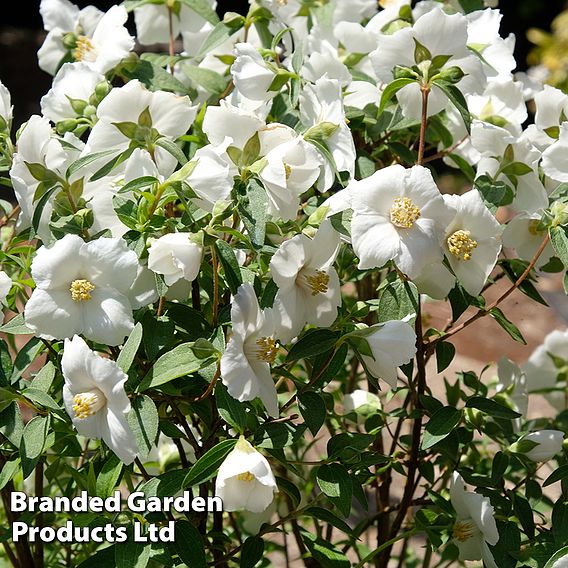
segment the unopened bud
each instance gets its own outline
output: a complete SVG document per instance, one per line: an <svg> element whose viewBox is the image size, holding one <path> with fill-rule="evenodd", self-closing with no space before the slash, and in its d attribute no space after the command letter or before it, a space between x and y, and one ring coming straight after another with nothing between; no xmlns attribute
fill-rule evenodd
<svg viewBox="0 0 568 568"><path fill-rule="evenodd" d="M417 78L417 73L411 69L407 67L396 65L393 69L393 75L395 79L406 78Z"/></svg>
<svg viewBox="0 0 568 568"><path fill-rule="evenodd" d="M109 93L111 89L111 84L107 81L101 81L96 85L95 90L95 94L97 101L98 102L99 102Z"/></svg>
<svg viewBox="0 0 568 568"><path fill-rule="evenodd" d="M68 119L60 121L56 125L56 130L58 134L64 134L67 132L71 132L75 130L79 123L76 119Z"/></svg>
<svg viewBox="0 0 568 568"><path fill-rule="evenodd" d="M442 70L439 75L439 78L450 83L455 84L459 82L463 78L465 74L458 66L452 66Z"/></svg>

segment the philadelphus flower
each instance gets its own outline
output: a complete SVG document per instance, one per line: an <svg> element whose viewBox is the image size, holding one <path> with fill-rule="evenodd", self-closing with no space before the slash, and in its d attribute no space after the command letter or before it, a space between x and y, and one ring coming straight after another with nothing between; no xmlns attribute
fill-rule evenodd
<svg viewBox="0 0 568 568"><path fill-rule="evenodd" d="M274 301L274 309L279 315L281 328L279 337L286 343L299 334L306 323L323 327L329 327L337 317L337 308L341 305L340 284L338 276L333 266L339 247L339 234L334 230L329 221L323 221L313 240L301 233L284 242L271 259L270 270L274 281L279 288Z"/></svg>
<svg viewBox="0 0 568 568"><path fill-rule="evenodd" d="M113 452L127 465L133 462L138 455L138 451L135 438L127 422L127 414L130 409L130 402L125 392L124 387L128 377L114 361L102 357L91 351L83 339L76 335L70 340L66 338L61 364L65 383L63 387L63 399L66 410L79 434L87 438L102 439Z"/></svg>
<svg viewBox="0 0 568 568"><path fill-rule="evenodd" d="M37 252L31 266L31 271L36 287L26 305L24 313L26 324L37 336L48 339L64 339L80 333L88 339L109 345L119 345L134 327L131 303L129 297L131 287L136 277L139 264L136 254L128 249L124 240L112 238L102 238L86 243L79 236L68 234L50 247L42 246Z"/></svg>
<svg viewBox="0 0 568 568"><path fill-rule="evenodd" d="M427 264L441 261L443 255L440 243L440 234L448 220L450 215L446 206L429 170L421 166L414 166L410 170L396 164L375 172L372 176L359 181L353 181L346 190L351 193L353 214L351 230L354 251L359 258L359 269L365 269L382 267L388 260L393 260L400 270L412 278L417 277Z"/></svg>
<svg viewBox="0 0 568 568"><path fill-rule="evenodd" d="M49 32L38 54L40 68L54 76L59 66L64 58L69 55L74 62L82 61L94 71L105 73L115 67L134 48L134 39L129 34L124 25L129 17L124 6L114 6L104 14L92 6L79 11L78 7L66 0L42 0L40 10L44 20L44 26Z"/></svg>
<svg viewBox="0 0 568 568"><path fill-rule="evenodd" d="M564 436L564 432L553 430L543 430L530 433L523 437L511 447L511 450L523 453L526 457L535 462L544 462L550 460L562 450ZM525 441L531 442L535 444L531 449L523 450L522 446Z"/></svg>
<svg viewBox="0 0 568 568"><path fill-rule="evenodd" d="M3 83L0 81L0 130L8 129L11 124L13 115L13 108L11 104L11 97L10 93Z"/></svg>
<svg viewBox="0 0 568 568"><path fill-rule="evenodd" d="M515 411L526 417L528 409L528 394L525 374L522 371L515 363L505 357L501 357L498 361L497 367L498 377L499 381L496 388L496 392L505 394L513 405ZM516 432L521 428L521 419L519 418L513 421Z"/></svg>
<svg viewBox="0 0 568 568"><path fill-rule="evenodd" d="M541 245L547 233L547 229L539 230L540 214L520 213L511 220L507 225L502 236L503 246L516 250L519 258L530 261L534 256ZM539 268L547 264L554 255L554 249L549 241L544 250L539 257L536 263L536 267Z"/></svg>
<svg viewBox="0 0 568 568"><path fill-rule="evenodd" d="M41 100L41 109L43 115L55 123L66 119L75 118L82 115L77 108L73 108L72 101L82 101L85 107L98 84L105 80L104 76L83 63L66 63L61 68L54 79L52 87L48 93Z"/></svg>
<svg viewBox="0 0 568 568"><path fill-rule="evenodd" d="M464 482L459 473L453 472L450 490L451 503L457 514L457 518L453 531L453 541L459 550L459 559L463 561L468 560L483 560L487 568L499 568L496 564L488 545L494 545L500 540L494 516L494 510L488 498L478 494L466 491Z"/></svg>
<svg viewBox="0 0 568 568"><path fill-rule="evenodd" d="M196 113L196 107L191 105L190 98L163 91L149 91L137 80L131 80L125 86L112 89L97 108L98 121L93 128L85 146L84 155L114 149L119 153L133 146L147 149L152 155L160 173L167 176L174 170L177 160L167 151L154 144L161 136L174 140L186 133L192 123ZM108 161L107 155L103 160Z"/></svg>
<svg viewBox="0 0 568 568"><path fill-rule="evenodd" d="M9 293L12 286L12 280L4 271L0 271L0 303L4 304L6 298ZM4 318L3 312L0 312L0 323L2 323Z"/></svg>
<svg viewBox="0 0 568 568"><path fill-rule="evenodd" d="M165 283L170 286L179 280L184 279L191 282L198 276L201 264L202 255L203 251L201 246L191 240L192 233L169 233L153 241L148 251L148 266L150 270L164 276Z"/></svg>
<svg viewBox="0 0 568 568"><path fill-rule="evenodd" d="M566 381L558 381L559 375L568 368L568 330L554 330L546 336L542 344L536 348L522 368L526 376L528 392L543 391L543 396L559 411L566 409L565 398Z"/></svg>
<svg viewBox="0 0 568 568"><path fill-rule="evenodd" d="M265 457L241 436L234 448L227 456L221 465L217 475L215 487L215 495L221 498L223 502L223 510L228 511L246 510L257 513L264 511L272 502L274 498L274 493L278 492L277 484L269 464Z"/></svg>
<svg viewBox="0 0 568 568"><path fill-rule="evenodd" d="M446 229L444 243L447 257L451 267L458 279L469 294L476 296L480 293L489 275L495 266L501 247L501 226L485 205L477 191L473 190L461 195L444 195L444 199L451 209L455 212L455 216Z"/></svg>
<svg viewBox="0 0 568 568"><path fill-rule="evenodd" d="M356 389L352 393L346 394L343 398L343 407L344 413L355 412L364 416L372 414L381 409L382 407L380 399L376 394L360 389Z"/></svg>
<svg viewBox="0 0 568 568"><path fill-rule="evenodd" d="M543 152L542 157L542 169L546 175L559 182L568 182L568 167L565 162L566 153L568 152L568 122L564 122L560 127L558 140Z"/></svg>
<svg viewBox="0 0 568 568"><path fill-rule="evenodd" d="M360 351L364 363L368 371L377 378L383 379L394 389L397 385L397 368L401 365L408 363L414 356L416 352L416 335L414 329L405 321L392 320L351 333L352 337L363 338L366 342L370 353L365 349Z"/></svg>
<svg viewBox="0 0 568 568"><path fill-rule="evenodd" d="M272 417L277 417L279 413L277 394L270 367L277 354L278 346L276 341L275 322L272 309L261 310L251 283L244 283L239 288L233 299L231 313L232 333L220 362L221 378L231 396L240 401L247 401L260 398L268 412Z"/></svg>

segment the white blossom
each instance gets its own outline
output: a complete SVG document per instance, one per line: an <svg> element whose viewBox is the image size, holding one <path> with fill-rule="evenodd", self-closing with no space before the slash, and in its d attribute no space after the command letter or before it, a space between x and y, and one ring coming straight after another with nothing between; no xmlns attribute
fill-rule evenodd
<svg viewBox="0 0 568 568"><path fill-rule="evenodd" d="M75 334L71 340L66 339L61 364L65 383L63 387L63 399L66 410L79 434L87 438L102 439L113 452L128 466L139 455L135 437L128 424L127 415L131 408L129 400L125 392L124 387L128 377L114 361L102 357L89 349L85 341Z"/></svg>
<svg viewBox="0 0 568 568"><path fill-rule="evenodd" d="M526 457L535 462L544 462L548 461L558 454L562 449L564 438L564 433L556 430L539 430L541 431L532 432L524 436L517 442L513 446L513 451L518 451L524 454ZM527 441L537 445L528 450L522 451L522 444Z"/></svg>
<svg viewBox="0 0 568 568"><path fill-rule="evenodd" d="M148 268L154 272L163 275L166 285L171 286L180 279L184 279L190 282L196 279L199 273L203 251L201 246L191 239L193 235L190 233L177 232L164 235L153 241L148 250Z"/></svg>

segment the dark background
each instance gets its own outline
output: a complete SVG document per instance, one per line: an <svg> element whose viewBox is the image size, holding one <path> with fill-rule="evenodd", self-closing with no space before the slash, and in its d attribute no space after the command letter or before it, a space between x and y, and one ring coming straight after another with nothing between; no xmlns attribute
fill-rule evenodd
<svg viewBox="0 0 568 568"><path fill-rule="evenodd" d="M0 24L0 80L10 89L15 112L14 124L17 127L31 115L39 111L39 100L50 88L52 78L38 68L36 53L43 40L43 26L39 11L39 0L13 0L5 5ZM503 14L501 35L505 36L513 32L516 37L516 58L519 70L526 70L526 59L531 46L526 37L526 30L532 26L548 30L553 19L567 4L566 0L501 0L500 7ZM218 0L218 12L221 17L227 10L243 13L248 9L248 0ZM76 0L74 3L81 7L91 4L105 11L117 2L112 0L86 1ZM350 0L337 0L341 2Z"/></svg>

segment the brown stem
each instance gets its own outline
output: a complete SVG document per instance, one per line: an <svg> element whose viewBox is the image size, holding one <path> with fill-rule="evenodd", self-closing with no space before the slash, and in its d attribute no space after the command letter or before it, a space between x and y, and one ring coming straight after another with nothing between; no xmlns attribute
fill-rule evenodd
<svg viewBox="0 0 568 568"><path fill-rule="evenodd" d="M174 61L175 53L174 44L173 21L173 12L172 8L168 5L168 14L169 36L169 47L170 63L169 68L172 75L174 74Z"/></svg>
<svg viewBox="0 0 568 568"><path fill-rule="evenodd" d="M213 275L213 295L212 316L213 322L212 320L213 327L217 327L218 313L219 293L218 270L218 262L217 257L214 245L211 248L212 263Z"/></svg>
<svg viewBox="0 0 568 568"><path fill-rule="evenodd" d="M162 315L164 308L165 301L165 297L163 296L161 296L159 300L158 308L156 313L156 317L160 317Z"/></svg>
<svg viewBox="0 0 568 568"><path fill-rule="evenodd" d="M220 364L218 364L215 374L212 379L206 390L203 394L198 397L191 400L191 402L198 402L203 400L207 398L211 394L220 375Z"/></svg>
<svg viewBox="0 0 568 568"><path fill-rule="evenodd" d="M43 495L43 462L40 460L36 466L35 470L34 485L34 491L36 496L41 498ZM44 559L43 542L41 539L37 539L34 549L34 566L37 568L43 568L44 564ZM36 517L35 525L40 531L43 526L43 515L40 511Z"/></svg>
<svg viewBox="0 0 568 568"><path fill-rule="evenodd" d="M17 558L11 548L7 542L3 542L3 546L6 554L13 568L20 568L20 564Z"/></svg>
<svg viewBox="0 0 568 568"><path fill-rule="evenodd" d="M422 104L422 111L420 133L418 152L417 165L421 165L423 161L424 154L425 138L426 131L428 118L427 112L428 106L428 97L431 89L427 86L421 86Z"/></svg>
<svg viewBox="0 0 568 568"><path fill-rule="evenodd" d="M139 458L135 458L135 462L141 473L145 481L149 481L151 478L150 476L145 469Z"/></svg>
<svg viewBox="0 0 568 568"><path fill-rule="evenodd" d="M451 147L444 150L438 152L425 158L423 158L422 163L430 162L444 157L449 155L467 139L469 135L466 135L457 142L452 145Z"/></svg>
<svg viewBox="0 0 568 568"><path fill-rule="evenodd" d="M546 247L550 239L549 233L543 240L539 248L531 261L525 270L517 280L496 300L487 307L480 310L461 324L448 330L444 335L437 338L427 344L427 351L431 351L441 341L446 339L464 329L479 319L489 314L489 312L503 302L513 291L517 289L528 276Z"/></svg>

